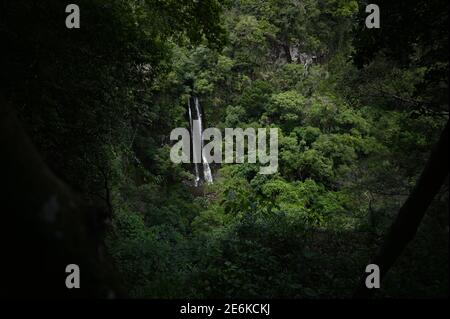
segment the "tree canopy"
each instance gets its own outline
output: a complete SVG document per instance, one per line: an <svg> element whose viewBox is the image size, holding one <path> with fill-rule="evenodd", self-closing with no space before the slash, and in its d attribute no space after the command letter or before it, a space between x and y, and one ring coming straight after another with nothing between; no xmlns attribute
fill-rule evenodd
<svg viewBox="0 0 450 319"><path fill-rule="evenodd" d="M42 273L27 295L162 298L352 298L366 266L374 256L383 266L383 282L375 297L448 297L448 168L443 164L448 158L448 61L448 2L443 0L377 1L381 11L381 29L365 28L367 1L345 0L200 0L80 0L81 29L66 29L66 2L57 0L39 1L0 1L0 33L7 46L1 52L0 122L1 174L6 191L2 196L6 217L0 238L5 249L5 273L11 274L0 294L24 295L18 281L24 285L31 279L18 277L32 262ZM203 108L203 128L278 128L279 164L276 174L259 175L259 164L211 164L215 183L194 187L195 165L174 163L170 159L170 132L175 128L189 128L188 99L196 97ZM88 269L89 289L78 292L65 290L63 267L71 259Z"/></svg>

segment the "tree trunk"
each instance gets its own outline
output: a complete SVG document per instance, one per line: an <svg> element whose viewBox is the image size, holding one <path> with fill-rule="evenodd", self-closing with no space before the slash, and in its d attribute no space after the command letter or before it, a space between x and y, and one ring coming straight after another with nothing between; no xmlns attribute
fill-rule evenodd
<svg viewBox="0 0 450 319"><path fill-rule="evenodd" d="M0 269L3 278L0 289L0 296L9 297L57 298L90 297L106 298L123 295L110 263L103 252L101 243L102 219L101 211L92 207L88 207L69 187L52 173L32 144L12 109L8 107L0 94L0 171L2 220L0 224L0 242L1 256ZM65 284L66 274L65 269L68 264L77 264L80 268L80 289L68 289Z"/></svg>
<svg viewBox="0 0 450 319"><path fill-rule="evenodd" d="M398 215L390 229L384 243L375 258L369 263L379 265L381 278L383 279L395 261L401 254L408 243L414 238L420 223L433 199L442 186L449 172L449 139L448 135L449 125L448 121L446 126L440 137L438 143L433 149L425 167L417 183L406 201L400 209ZM365 284L365 279L368 274L364 274L353 296L355 298L370 298L375 289L368 289Z"/></svg>

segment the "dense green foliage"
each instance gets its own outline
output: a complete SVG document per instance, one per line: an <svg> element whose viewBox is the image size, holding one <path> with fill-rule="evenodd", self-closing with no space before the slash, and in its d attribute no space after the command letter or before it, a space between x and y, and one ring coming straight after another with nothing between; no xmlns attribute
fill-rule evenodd
<svg viewBox="0 0 450 319"><path fill-rule="evenodd" d="M16 19L14 32L7 35L14 50L5 69L12 83L2 91L15 104L30 134L51 167L90 202L106 203L112 215L112 224L106 238L107 248L132 297L227 297L326 298L349 297L370 257L378 247L386 230L413 186L448 116L448 103L440 92L443 80L429 81L430 75L448 69L448 64L428 56L428 42L418 42L416 51L406 52L408 63L376 48L366 60L361 59L372 42L356 36L364 7L355 0L318 0L148 1L78 1L83 13L83 32L74 33L54 26L55 20L44 17L55 15L65 17L61 4L27 3L20 1L10 7L26 18L31 10L38 10L43 18L24 26ZM197 95L204 109L207 127L275 127L279 129L279 170L273 175L258 175L259 164L226 164L213 166L215 184L194 188L191 165L175 165L169 160L170 132L174 127L187 127L186 110L187 97ZM378 296L406 297L448 296L448 195L444 190L434 201L415 240L392 270ZM416 104L439 103L439 111L422 112Z"/></svg>
<svg viewBox="0 0 450 319"><path fill-rule="evenodd" d="M446 119L429 116L411 117L411 110L397 101L397 95L406 100L415 98L416 86L423 82L425 71L418 65L405 67L380 56L362 70L356 69L347 58L351 50L351 33L357 6L354 1L307 1L301 4L295 1L237 1L227 10L225 23L230 38L223 51L210 50L207 46L173 46L173 69L158 81L157 107L165 118L170 109L170 127L186 125L184 114L187 94L199 95L206 113L207 125L218 127L277 127L281 130L279 173L269 176L259 175L257 164L223 165L217 172L217 183L204 189L202 194L179 182L189 174L167 163L167 147L155 145L154 154L147 154L143 162L154 160L154 167L146 171L156 180L136 187L131 193L141 195L144 188L147 193L139 208L129 194L120 202L110 247L129 279L131 292L137 296L162 297L324 297L349 296L357 281L359 272L379 243L386 229L424 165L430 146L436 139ZM446 218L447 196L436 201L417 241L397 267L382 294L390 296L433 296L447 294L447 270L445 228L433 229ZM320 63L306 67L286 55L285 49L297 44L303 52L320 57ZM435 278L432 284L423 273L424 267ZM407 265L413 260L421 260L416 266ZM141 147L148 149L148 136ZM193 80L193 92L186 82Z"/></svg>

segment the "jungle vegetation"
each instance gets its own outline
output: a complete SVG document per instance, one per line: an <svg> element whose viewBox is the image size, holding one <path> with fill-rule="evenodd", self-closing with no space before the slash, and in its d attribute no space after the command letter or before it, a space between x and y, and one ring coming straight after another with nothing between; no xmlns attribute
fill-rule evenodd
<svg viewBox="0 0 450 319"><path fill-rule="evenodd" d="M379 298L425 298L448 297L448 29L448 0L378 1L381 11L381 29L364 28L366 0L77 0L81 13L81 29L66 29L65 1L0 1L0 34L5 45L0 54L0 180L2 184L2 273L11 274L1 286L1 295L37 295L154 298L343 298L367 296L364 288L357 289L365 268L372 260L382 265L382 287L373 294ZM193 185L193 165L170 162L170 131L177 127L188 127L187 102L192 95L198 98L204 111L205 127L279 128L279 166L277 174L260 175L258 163L212 165L214 184ZM86 289L70 293L62 288L64 264L79 262ZM33 278L22 276L33 264L43 275Z"/></svg>

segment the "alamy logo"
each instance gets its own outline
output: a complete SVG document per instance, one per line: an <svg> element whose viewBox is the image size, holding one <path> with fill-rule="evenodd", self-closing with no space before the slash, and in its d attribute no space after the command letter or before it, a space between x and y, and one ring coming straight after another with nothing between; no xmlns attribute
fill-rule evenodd
<svg viewBox="0 0 450 319"><path fill-rule="evenodd" d="M380 27L380 9L378 5L374 4L368 4L366 8L366 13L370 13L366 18L365 23L367 28L371 29L374 28L379 29Z"/></svg>
<svg viewBox="0 0 450 319"><path fill-rule="evenodd" d="M68 29L74 29L72 28L79 29L80 27L80 9L78 5L74 4L68 4L66 8L65 12L70 14L67 17L65 22Z"/></svg>
<svg viewBox="0 0 450 319"><path fill-rule="evenodd" d="M370 289L376 288L376 289L380 288L380 270L378 265L374 264L368 264L366 268L366 273L369 273L366 278L365 283L367 288Z"/></svg>
<svg viewBox="0 0 450 319"><path fill-rule="evenodd" d="M223 141L221 129L215 128L208 128L202 131L201 126L201 120L192 120L192 127L193 137L187 128L177 128L173 130L170 135L170 140L179 140L172 148L170 152L170 158L173 163L195 163L199 164L203 163L244 163L246 159L248 163L259 163L267 166L260 166L259 174L274 174L278 169L278 128L269 128L269 140L268 137L266 128L248 128L244 129L240 128L225 128L225 137ZM223 147L226 151L223 157ZM192 142L192 157L191 154L191 140ZM210 141L205 145L203 142ZM247 153L245 155L245 149L247 149ZM269 142L269 148L267 145L268 140Z"/></svg>
<svg viewBox="0 0 450 319"><path fill-rule="evenodd" d="M66 278L65 283L67 288L70 289L76 288L80 288L80 269L78 265L74 264L70 264L66 266L65 272L69 274Z"/></svg>

